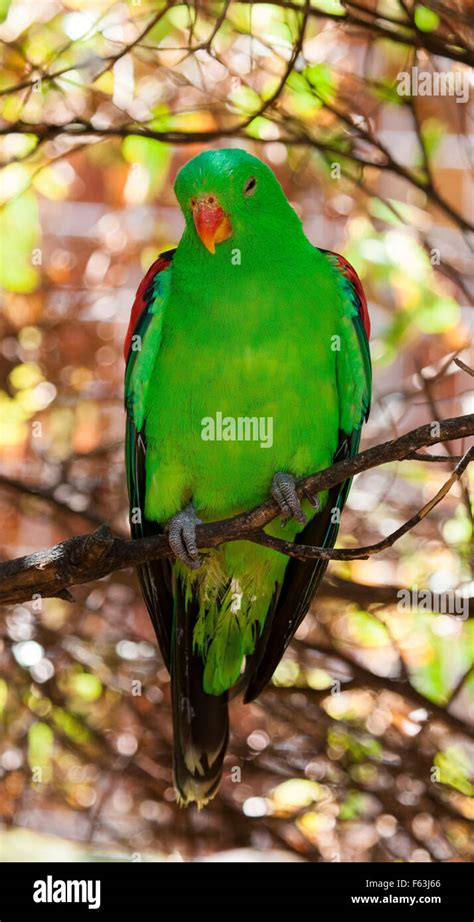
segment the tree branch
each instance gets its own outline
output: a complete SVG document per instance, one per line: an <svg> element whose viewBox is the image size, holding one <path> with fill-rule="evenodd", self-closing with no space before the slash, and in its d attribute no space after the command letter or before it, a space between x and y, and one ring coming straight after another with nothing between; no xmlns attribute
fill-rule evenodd
<svg viewBox="0 0 474 922"><path fill-rule="evenodd" d="M0 603L12 603L29 600L36 594L42 597L67 596L69 587L99 579L119 569L138 566L150 560L173 556L167 537L163 534L130 541L114 536L107 526L103 526L94 533L75 537L42 551L0 564ZM437 423L434 434L433 423L421 426L399 438L368 449L351 458L338 462L331 467L297 481L298 494L302 498L309 493L313 495L330 488L357 474L385 463L407 459L417 448L474 435L474 413ZM280 513L274 500L268 500L257 508L223 521L199 525L196 534L198 548L211 548L226 542L245 539L264 544L268 536L262 532L263 527ZM283 552L298 557L324 558L343 559L347 551L310 548L289 544ZM470 449L440 492L443 496L472 458L474 449ZM442 498L440 494L411 519L412 527ZM352 549L352 558L362 554ZM367 556L367 548L362 548L363 556Z"/></svg>
<svg viewBox="0 0 474 922"><path fill-rule="evenodd" d="M390 547L401 537L423 520L426 516L444 497L449 491L454 483L458 481L470 462L474 457L474 447L471 447L459 461L452 475L443 485L434 498L427 503L405 523L385 538L375 544L362 547L347 549L318 548L302 544L297 545L269 535L260 530L248 539L277 551L303 560L308 559L331 559L344 560L365 559Z"/></svg>

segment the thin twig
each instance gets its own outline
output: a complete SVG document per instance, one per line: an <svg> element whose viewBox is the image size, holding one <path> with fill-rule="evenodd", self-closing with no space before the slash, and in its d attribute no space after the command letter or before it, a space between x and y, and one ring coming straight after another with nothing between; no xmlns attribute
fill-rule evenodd
<svg viewBox="0 0 474 922"><path fill-rule="evenodd" d="M453 473L433 498L427 503L405 523L382 540L374 544L362 547L347 549L339 549L315 547L290 542L271 536L260 530L253 536L248 539L285 554L302 560L311 559L345 560L366 559L392 546L396 541L422 521L435 506L438 505L454 484L459 481L462 474L474 457L474 447L471 447L465 454L457 465Z"/></svg>
<svg viewBox="0 0 474 922"><path fill-rule="evenodd" d="M460 359L455 357L454 361L457 366L471 376L474 377L474 369L469 366Z"/></svg>

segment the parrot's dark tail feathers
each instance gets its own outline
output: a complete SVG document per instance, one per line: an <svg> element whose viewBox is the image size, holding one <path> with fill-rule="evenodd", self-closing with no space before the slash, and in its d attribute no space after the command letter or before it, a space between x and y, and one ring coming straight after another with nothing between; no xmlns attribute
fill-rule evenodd
<svg viewBox="0 0 474 922"><path fill-rule="evenodd" d="M216 696L205 693L203 689L203 663L201 657L193 652L192 634L197 615L197 604L191 600L186 603L183 592L177 579L175 599L171 662L171 684L174 740L174 781L178 802L184 806L194 802L201 808L215 795L219 786L229 733L227 693Z"/></svg>

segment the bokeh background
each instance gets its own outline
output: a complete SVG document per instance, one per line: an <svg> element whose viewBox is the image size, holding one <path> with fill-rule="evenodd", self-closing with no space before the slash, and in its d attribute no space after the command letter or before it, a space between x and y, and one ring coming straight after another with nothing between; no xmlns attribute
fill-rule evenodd
<svg viewBox="0 0 474 922"><path fill-rule="evenodd" d="M373 328L374 404L362 447L376 444L426 422L472 412L472 379L453 359L470 364L472 261L467 235L472 215L473 183L469 168L469 103L450 95L399 95L397 74L416 68L426 73L448 73L469 84L468 4L387 0L194 4L97 0L1 0L0 275L3 291L0 324L0 556L6 561L107 523L119 534L127 534L123 447L123 339L136 286L157 253L177 243L184 223L172 191L177 168L206 146L244 146L271 165L315 244L342 252L357 268L367 293ZM232 734L221 791L205 811L178 809L172 788L169 683L132 571L124 571L73 590L75 601L41 599L3 609L0 621L0 859L116 858L166 860L227 856L314 861L472 861L474 692L472 610L472 517L468 474L415 530L375 558L331 564L324 586L268 688L253 706L232 703ZM339 546L369 545L390 533L436 493L467 446L457 442L427 451L446 460L411 460L378 468L357 477L344 514ZM465 615L399 607L397 593L400 588L456 593Z"/></svg>

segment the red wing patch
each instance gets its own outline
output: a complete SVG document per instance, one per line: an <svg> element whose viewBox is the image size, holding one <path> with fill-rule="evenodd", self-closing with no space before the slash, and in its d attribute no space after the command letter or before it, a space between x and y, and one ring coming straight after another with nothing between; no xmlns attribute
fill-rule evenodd
<svg viewBox="0 0 474 922"><path fill-rule="evenodd" d="M336 258L338 266L344 277L349 280L353 287L360 304L360 314L368 341L370 338L370 320L366 297L360 280L355 270L349 262L344 257L339 254L333 253L332 255Z"/></svg>
<svg viewBox="0 0 474 922"><path fill-rule="evenodd" d="M148 305L147 294L156 275L168 267L172 261L172 256L168 252L160 255L156 261L151 265L138 288L132 308L130 319L124 343L124 356L126 362L127 360L133 335L142 314Z"/></svg>

